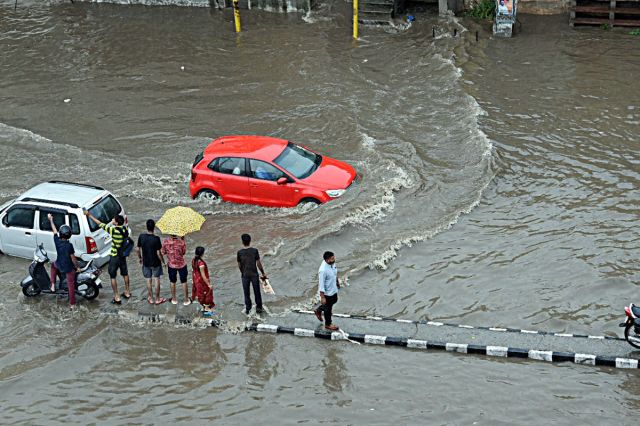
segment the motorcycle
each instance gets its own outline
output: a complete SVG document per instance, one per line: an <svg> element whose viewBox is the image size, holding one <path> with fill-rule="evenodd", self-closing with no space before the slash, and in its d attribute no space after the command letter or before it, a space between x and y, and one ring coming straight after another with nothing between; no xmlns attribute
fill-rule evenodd
<svg viewBox="0 0 640 426"><path fill-rule="evenodd" d="M630 305L624 308L626 316L626 321L618 325L625 328L624 332L625 340L632 346L636 348L640 349L640 308L631 303Z"/></svg>
<svg viewBox="0 0 640 426"><path fill-rule="evenodd" d="M41 243L36 249L34 253L33 260L29 267L29 275L21 281L22 292L27 297L34 297L40 294L54 294L64 296L68 296L68 288L66 278L66 274L58 273L56 281L56 291L52 292L50 289L51 282L49 272L45 266L49 261L48 254ZM101 270L93 265L93 260L87 262L77 259L80 267L80 272L76 272L75 293L87 300L94 300L99 294L99 290L102 286L99 277Z"/></svg>

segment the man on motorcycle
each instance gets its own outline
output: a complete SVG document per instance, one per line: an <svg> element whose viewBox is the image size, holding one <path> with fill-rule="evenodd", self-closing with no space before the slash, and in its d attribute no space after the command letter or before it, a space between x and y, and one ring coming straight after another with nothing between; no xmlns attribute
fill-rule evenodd
<svg viewBox="0 0 640 426"><path fill-rule="evenodd" d="M75 272L80 271L73 246L69 241L72 234L71 228L65 224L61 225L59 231L53 220L53 216L49 214L47 216L54 234L54 242L57 254L57 260L51 264L51 291L56 292L55 286L58 273L66 274L66 278L71 309L74 309L76 304L75 295Z"/></svg>

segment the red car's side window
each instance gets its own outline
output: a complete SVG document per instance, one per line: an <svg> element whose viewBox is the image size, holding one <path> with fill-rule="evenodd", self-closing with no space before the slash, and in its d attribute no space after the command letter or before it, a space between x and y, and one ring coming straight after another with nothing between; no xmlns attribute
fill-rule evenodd
<svg viewBox="0 0 640 426"><path fill-rule="evenodd" d="M272 165L268 163L259 160L249 159L250 167L250 172L249 177L263 180L276 181L282 177L286 177L284 173Z"/></svg>
<svg viewBox="0 0 640 426"><path fill-rule="evenodd" d="M225 174L229 174L239 176L246 176L245 159L236 157L220 157L211 162L209 166L214 171Z"/></svg>

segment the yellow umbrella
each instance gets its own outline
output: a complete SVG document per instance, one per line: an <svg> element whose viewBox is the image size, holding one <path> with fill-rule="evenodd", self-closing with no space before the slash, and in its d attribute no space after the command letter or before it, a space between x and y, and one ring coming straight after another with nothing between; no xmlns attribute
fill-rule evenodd
<svg viewBox="0 0 640 426"><path fill-rule="evenodd" d="M189 233L199 231L205 221L205 217L190 208L179 206L167 210L156 224L159 229L165 234L181 236L184 236Z"/></svg>

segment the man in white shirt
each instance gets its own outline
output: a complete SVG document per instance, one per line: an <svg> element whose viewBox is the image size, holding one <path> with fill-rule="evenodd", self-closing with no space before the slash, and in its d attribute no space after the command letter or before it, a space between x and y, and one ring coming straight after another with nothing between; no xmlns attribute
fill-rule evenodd
<svg viewBox="0 0 640 426"><path fill-rule="evenodd" d="M337 268L335 265L335 254L327 250L323 255L323 261L318 271L319 283L319 292L321 304L314 310L317 318L323 322L322 313L324 314L325 329L332 331L340 329L332 323L332 306L337 303L338 297L337 293L340 288L340 284L337 275Z"/></svg>

